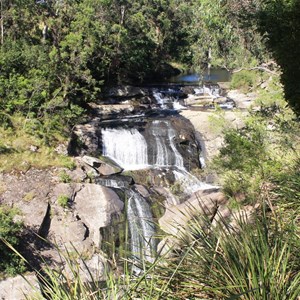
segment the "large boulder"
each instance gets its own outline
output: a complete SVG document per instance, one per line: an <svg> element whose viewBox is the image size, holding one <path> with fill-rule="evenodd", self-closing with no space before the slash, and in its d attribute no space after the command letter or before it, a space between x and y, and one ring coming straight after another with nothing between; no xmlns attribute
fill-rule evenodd
<svg viewBox="0 0 300 300"><path fill-rule="evenodd" d="M124 170L119 166L107 158L106 161L90 156L89 156L86 155L82 157L82 161L88 165L92 167L98 171L101 175L107 176L120 173Z"/></svg>
<svg viewBox="0 0 300 300"><path fill-rule="evenodd" d="M120 214L124 206L124 204L120 199L118 195L112 190L108 188L95 184L86 184L76 195L74 199L74 206L76 211L79 217L82 221L89 229L89 234L96 246L100 246L101 243L100 228L110 225L111 219L113 214Z"/></svg>

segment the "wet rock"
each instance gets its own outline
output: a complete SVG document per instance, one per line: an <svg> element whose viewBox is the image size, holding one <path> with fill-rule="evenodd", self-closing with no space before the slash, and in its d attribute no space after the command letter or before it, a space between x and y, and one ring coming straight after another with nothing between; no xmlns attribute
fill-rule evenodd
<svg viewBox="0 0 300 300"><path fill-rule="evenodd" d="M149 89L140 87L130 86L117 86L109 89L105 94L110 97L131 97L144 96L149 94Z"/></svg>
<svg viewBox="0 0 300 300"><path fill-rule="evenodd" d="M149 197L150 195L150 194L147 188L142 185L136 184L135 187L139 194L140 194L145 198Z"/></svg>
<svg viewBox="0 0 300 300"><path fill-rule="evenodd" d="M124 206L124 204L119 198L117 194L111 189L94 184L85 184L83 188L77 193L74 200L75 202L75 208L79 217L89 229L91 239L92 239L96 246L100 246L101 241L100 230L101 227L105 227L109 225L111 221L112 214L116 214L121 213Z"/></svg>
<svg viewBox="0 0 300 300"><path fill-rule="evenodd" d="M90 154L88 155L94 154L94 155L98 153L99 143L99 139L98 134L100 119L95 117L93 120L86 124L76 125L73 130L70 142L68 146L68 153L71 155L81 155Z"/></svg>
<svg viewBox="0 0 300 300"><path fill-rule="evenodd" d="M25 275L24 278L21 276L17 276L12 278L8 278L4 280L0 281L0 299L5 300L24 300L34 296L35 295L40 291L38 281L35 275Z"/></svg>
<svg viewBox="0 0 300 300"><path fill-rule="evenodd" d="M129 176L119 175L113 175L109 176L102 176L95 179L95 183L96 183L103 186L115 188L129 188L132 184L133 186L134 182L133 178Z"/></svg>

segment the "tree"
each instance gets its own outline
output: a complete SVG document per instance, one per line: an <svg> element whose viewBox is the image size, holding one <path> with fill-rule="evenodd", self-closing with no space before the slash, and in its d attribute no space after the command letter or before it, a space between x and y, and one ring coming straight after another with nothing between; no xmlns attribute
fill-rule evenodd
<svg viewBox="0 0 300 300"><path fill-rule="evenodd" d="M281 66L282 74L281 79L283 84L286 98L290 105L299 116L300 112L300 85L299 87L300 78L300 0L270 0L268 1L264 1L258 14L259 26L260 33L267 36L267 44L274 56L277 62Z"/></svg>

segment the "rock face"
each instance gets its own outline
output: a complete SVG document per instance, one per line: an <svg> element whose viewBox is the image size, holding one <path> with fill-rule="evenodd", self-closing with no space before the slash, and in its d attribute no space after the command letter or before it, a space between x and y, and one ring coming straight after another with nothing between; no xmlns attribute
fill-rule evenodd
<svg viewBox="0 0 300 300"><path fill-rule="evenodd" d="M86 155L82 157L82 161L89 165L98 171L100 175L108 176L111 175L121 173L123 169L116 164L111 161L109 163L102 160L98 159L94 157L88 156L87 157Z"/></svg>
<svg viewBox="0 0 300 300"><path fill-rule="evenodd" d="M34 275L26 275L24 280L24 278L20 276L18 276L13 278L9 278L0 282L0 299L3 300L24 300L29 298L27 297L33 297L39 290L39 285L37 279Z"/></svg>
<svg viewBox="0 0 300 300"><path fill-rule="evenodd" d="M168 207L164 215L159 221L160 226L162 230L171 235L179 237L180 236L184 237L188 228L189 222L195 218L203 225L207 218L212 220L217 215L218 207L224 203L225 199L222 193L217 191L209 193L201 191L193 194L190 199L181 204L176 205Z"/></svg>
<svg viewBox="0 0 300 300"><path fill-rule="evenodd" d="M110 189L98 185L92 184L86 184L76 195L74 200L75 208L80 214L80 218L86 225L89 229L89 233L92 239L96 246L100 246L101 239L100 232L100 228L105 227L109 225L113 214L119 214L122 210L124 205L115 192Z"/></svg>
<svg viewBox="0 0 300 300"><path fill-rule="evenodd" d="M68 153L72 155L81 155L86 154L93 155L97 155L99 147L99 125L100 119L96 118L89 122L90 123L84 124L76 125L73 131L71 139L68 148Z"/></svg>

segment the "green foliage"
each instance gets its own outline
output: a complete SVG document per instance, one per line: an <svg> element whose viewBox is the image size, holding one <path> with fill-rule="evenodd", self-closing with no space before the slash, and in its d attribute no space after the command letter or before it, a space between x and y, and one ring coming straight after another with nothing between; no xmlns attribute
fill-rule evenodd
<svg viewBox="0 0 300 300"><path fill-rule="evenodd" d="M183 188L180 182L178 181L177 181L170 187L170 191L175 195L179 195L183 193Z"/></svg>
<svg viewBox="0 0 300 300"><path fill-rule="evenodd" d="M7 242L18 249L19 245L20 239L19 237L22 229L22 223L20 222L13 221L17 214L16 210L14 210L4 206L0 206L0 250L1 254L0 265L0 272L6 274L13 275L17 273L21 273L25 271L25 265L21 258L17 255L7 246L5 242Z"/></svg>
<svg viewBox="0 0 300 300"><path fill-rule="evenodd" d="M225 129L224 143L224 147L221 148L219 156L214 159L214 168L221 176L224 186L225 193L230 197L242 198L245 203L260 201L260 187L267 183L273 182L279 178L289 176L289 170L297 165L298 158L296 154L299 148L299 137L297 133L299 129L299 124L290 110L286 108L282 96L282 89L276 84L270 81L268 89L260 92L260 96L256 102L261 107L259 111L250 113L248 117L244 120L245 126L240 129Z"/></svg>
<svg viewBox="0 0 300 300"><path fill-rule="evenodd" d="M252 71L248 71L244 70L233 74L232 77L230 84L230 88L233 89L240 89L245 92L257 87L259 75L256 72Z"/></svg>
<svg viewBox="0 0 300 300"><path fill-rule="evenodd" d="M269 48L273 54L277 62L281 66L282 72L281 79L283 84L286 98L293 109L299 116L300 110L300 92L299 88L300 72L300 48L299 50L300 36L298 33L300 29L300 0L294 0L288 1L286 0L280 0L276 1L263 1L260 9L257 15L260 32L267 37L266 41Z"/></svg>
<svg viewBox="0 0 300 300"><path fill-rule="evenodd" d="M300 279L299 272L299 266L297 262L293 262L293 253L297 251L297 246L290 241L297 239L295 231L290 231L289 227L279 229L278 219L274 220L273 216L267 216L262 209L260 216L255 219L253 225L246 224L244 220L237 220L240 229L236 233L229 227L222 226L219 232L213 231L207 233L199 223L195 223L192 228L194 230L191 235L199 237L196 241L194 238L194 245L187 257L184 267L179 273L182 272L182 288L187 284L185 277L190 279L191 286L194 290L193 293L206 291L213 299L279 299L297 299L300 291L299 288ZM289 232L289 239L286 239L287 232ZM205 285L201 284L205 281Z"/></svg>
<svg viewBox="0 0 300 300"><path fill-rule="evenodd" d="M69 197L65 195L59 195L59 197L57 199L58 204L62 207L65 208L68 206Z"/></svg>
<svg viewBox="0 0 300 300"><path fill-rule="evenodd" d="M71 182L71 178L69 174L64 170L60 172L59 176L60 182L66 183L70 183Z"/></svg>

